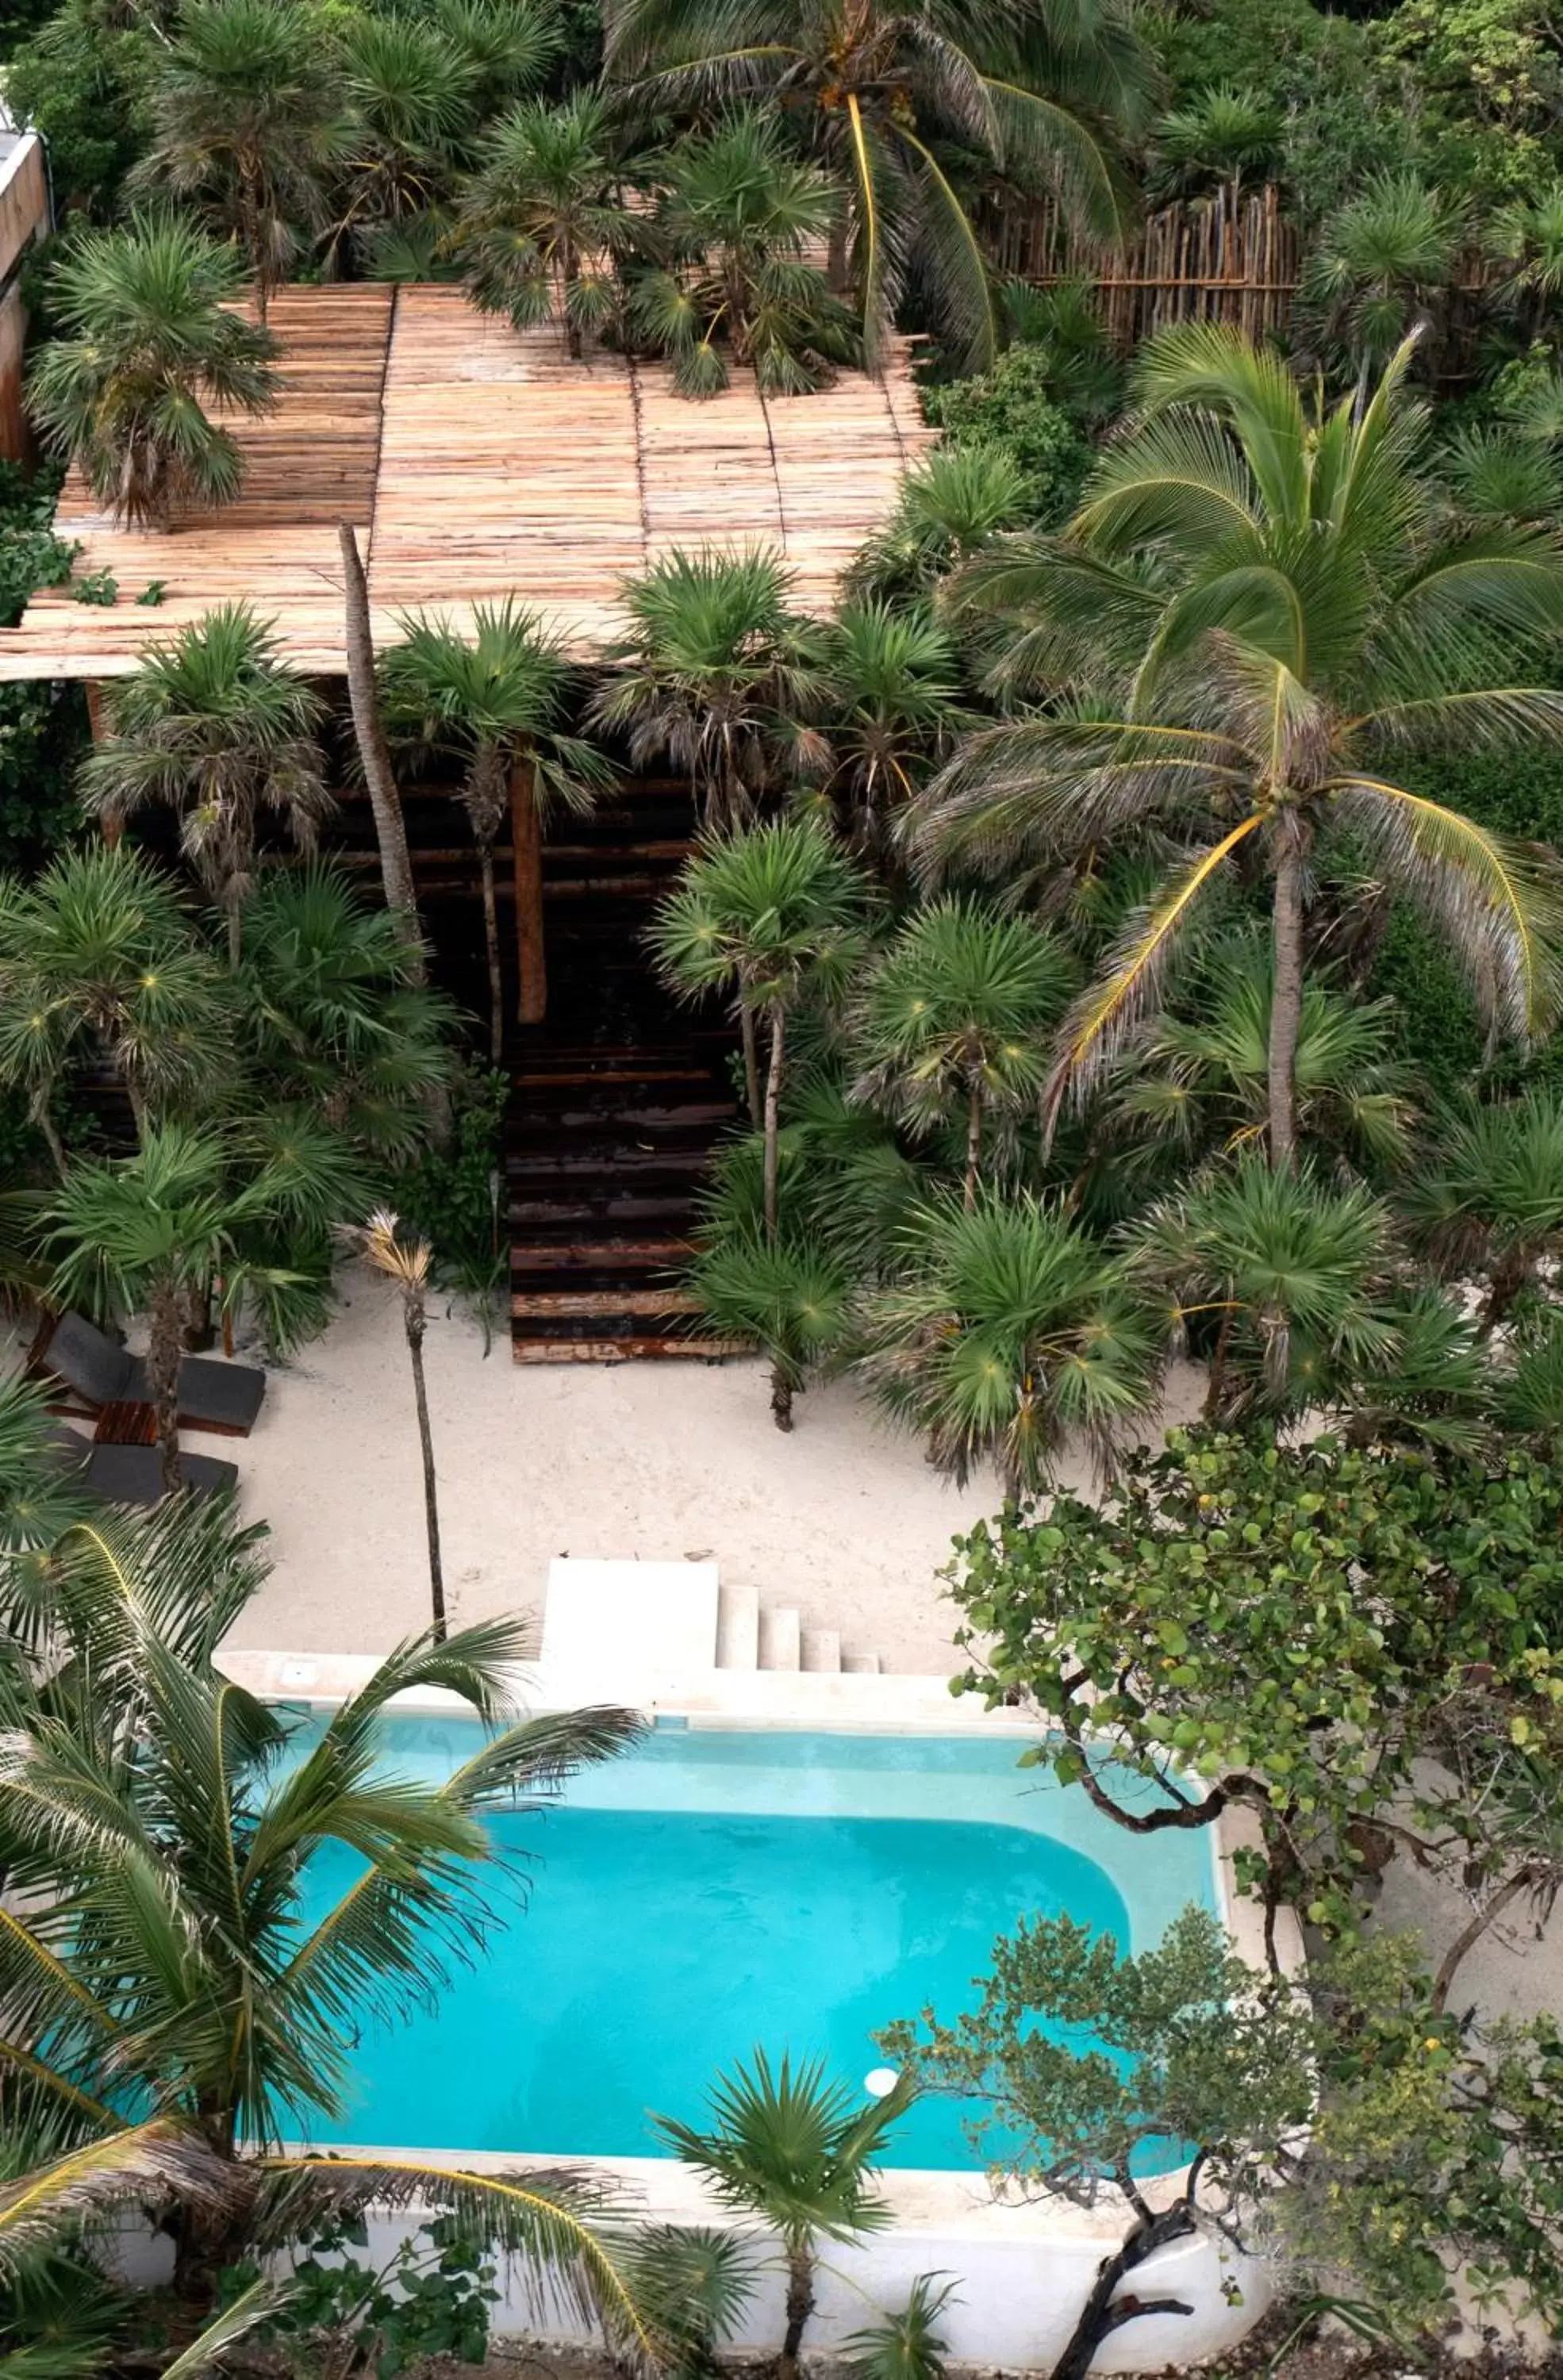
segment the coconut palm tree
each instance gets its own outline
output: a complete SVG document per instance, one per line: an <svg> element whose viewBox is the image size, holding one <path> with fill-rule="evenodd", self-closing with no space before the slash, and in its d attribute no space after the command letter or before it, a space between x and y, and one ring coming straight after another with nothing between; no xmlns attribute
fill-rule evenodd
<svg viewBox="0 0 1563 2380"><path fill-rule="evenodd" d="M97 845L62 854L30 885L0 879L0 1082L25 1094L29 1112L63 1177L68 1162L51 1112L55 1099L78 1067L106 1062L125 1087L140 1133L175 1104L218 1080L232 1064L228 988L170 880L133 850Z"/></svg>
<svg viewBox="0 0 1563 2380"><path fill-rule="evenodd" d="M1105 0L1082 12L1035 0L977 17L952 0L612 0L606 12L607 73L658 104L707 105L713 94L755 95L791 119L804 142L850 194L831 256L837 285L845 289L850 263L870 354L912 273L936 308L940 327L964 366L980 369L995 353L1000 336L986 259L970 208L971 165L1025 182L1046 177L1066 192L1074 213L1092 232L1114 234L1125 219L1114 153L1115 129L1137 125L1151 75L1129 11Z"/></svg>
<svg viewBox="0 0 1563 2380"><path fill-rule="evenodd" d="M242 480L242 455L230 431L209 418L208 406L255 416L271 411L277 401L276 342L263 325L249 322L234 307L245 291L245 259L185 219L138 212L127 225L103 230L85 228L71 236L50 273L51 307L60 334L43 346L29 380L28 404L50 450L78 465L97 500L119 521L161 529L182 506L214 507L233 501Z"/></svg>
<svg viewBox="0 0 1563 2380"><path fill-rule="evenodd" d="M822 628L819 646L820 686L817 722L799 729L795 747L798 765L837 806L854 843L880 850L889 823L961 729L975 722L961 702L961 665L945 625L919 604L901 605L872 599L845 604Z"/></svg>
<svg viewBox="0 0 1563 2380"><path fill-rule="evenodd" d="M324 784L322 755L312 738L324 707L307 683L284 664L272 629L245 602L220 606L165 643L148 648L133 674L115 681L106 697L108 733L88 755L79 779L85 808L106 823L118 823L149 803L165 804L177 814L182 849L210 896L225 915L230 966L237 968L242 950L243 907L254 882L260 820L265 810L281 816L297 845L307 850L334 804Z"/></svg>
<svg viewBox="0 0 1563 2380"><path fill-rule="evenodd" d="M343 1241L374 1270L395 1285L402 1302L404 1329L409 1354L421 1454L432 1618L431 1635L436 1644L446 1640L447 1627L438 1507L437 1478L422 1352L427 1325L427 1296L431 1257L430 1243L419 1235L406 1240L398 1234L398 1219L393 1210L377 1208L363 1227L347 1227L341 1234Z"/></svg>
<svg viewBox="0 0 1563 2380"><path fill-rule="evenodd" d="M761 1232L721 1233L698 1251L685 1279L698 1304L700 1326L705 1334L726 1342L749 1341L758 1347L770 1365L770 1406L777 1429L789 1433L794 1426L794 1399L841 1345L846 1331L850 1284L842 1268L828 1250L794 1233L769 1243Z"/></svg>
<svg viewBox="0 0 1563 2380"><path fill-rule="evenodd" d="M891 2210L874 2192L875 2159L915 2095L915 2085L903 2077L884 2098L865 2103L853 2087L830 2078L823 2058L794 2062L785 2054L775 2069L758 2046L751 2060L719 2077L709 2095L711 2128L705 2131L664 2115L654 2118L656 2130L672 2153L699 2174L723 2205L757 2218L779 2236L787 2276L786 2329L776 2368L780 2380L796 2380L802 2340L815 2304L815 2281L821 2241L851 2243L891 2223Z"/></svg>
<svg viewBox="0 0 1563 2380"><path fill-rule="evenodd" d="M806 994L830 996L842 989L861 949L870 887L835 839L817 821L800 819L746 831L729 839L706 836L697 847L680 887L660 905L648 935L658 969L679 996L695 1001L718 989L733 994L744 1026L749 1099L763 1132L763 1228L768 1245L778 1238L778 1133L787 1016ZM762 1022L769 1032L763 1103L758 1099L756 1026Z"/></svg>
<svg viewBox="0 0 1563 2380"><path fill-rule="evenodd" d="M859 1070L852 1096L888 1113L920 1136L959 1119L964 1131L963 1205L969 1211L976 1203L987 1121L1033 1109L1048 1070L1051 1032L1067 1003L1079 972L1068 947L1027 917L999 915L973 901L947 898L912 914L867 975L853 1002L852 1040Z"/></svg>
<svg viewBox="0 0 1563 2380"><path fill-rule="evenodd" d="M1 1954L9 2118L49 2110L65 2147L0 2199L0 2257L16 2253L67 2212L137 2201L151 2205L175 2240L174 2292L198 2324L214 2308L222 2270L368 2205L423 2201L446 2209L455 2228L509 2251L634 2346L648 2343L627 2289L612 2217L576 2176L542 2170L478 2176L406 2159L285 2153L281 2143L342 2109L360 2026L419 2004L454 1958L481 1946L507 1885L483 1817L547 1798L576 1767L612 1755L639 1731L634 1715L612 1708L523 1717L512 1698L525 1633L514 1620L401 1645L309 1740L292 1743L285 1720L214 1670L212 1654L257 1581L253 1557L222 1558L226 1516L184 1512L151 1525L111 1518L59 1546L54 1629L64 1660L3 1739L0 1848L12 1890ZM394 1694L433 1687L454 1694L487 1724L476 1753L441 1784L398 1775L378 1729ZM347 1851L354 1881L320 1916L307 1916L311 1876Z"/></svg>
<svg viewBox="0 0 1563 2380"><path fill-rule="evenodd" d="M445 620L414 616L402 621L402 641L382 656L382 675L389 724L412 747L454 754L465 766L460 795L479 850L491 998L491 1059L497 1065L503 1051L503 1000L492 849L509 808L516 822L515 883L521 980L517 1011L523 1023L540 1021L547 1005L541 921L540 825L552 802L580 813L612 783L612 770L591 745L558 731L571 685L571 672L558 639L512 597L502 604L476 606L470 641ZM516 774L524 770L527 781L512 804Z"/></svg>
<svg viewBox="0 0 1563 2380"><path fill-rule="evenodd" d="M1392 360L1366 407L1313 406L1280 358L1218 325L1188 325L1151 342L1141 355L1133 432L1104 455L1065 535L971 565L965 598L1023 609L1034 662L1085 691L975 736L913 806L909 822L924 869L1051 868L1125 836L1175 837L1177 856L1067 1021L1049 1109L1107 1067L1149 1005L1207 890L1242 865L1269 878L1275 964L1267 1072L1271 1160L1292 1161L1304 922L1316 851L1341 834L1435 919L1471 973L1493 1029L1521 1038L1545 1028L1563 993L1563 871L1555 853L1514 844L1390 777L1408 747L1477 749L1563 739L1563 699L1550 682L1547 645L1563 625L1563 543L1542 528L1442 532L1447 510L1421 470L1424 416L1402 396L1409 345Z"/></svg>
<svg viewBox="0 0 1563 2380"><path fill-rule="evenodd" d="M929 1457L963 1485L976 1464L993 1461L1011 1497L1035 1496L1049 1486L1053 1458L1070 1435L1084 1437L1105 1464L1123 1433L1151 1411L1159 1369L1150 1313L1119 1262L1053 1202L984 1188L972 1208L947 1195L921 1206L899 1234L896 1269L861 1301L859 1371L890 1415L927 1437Z"/></svg>
<svg viewBox="0 0 1563 2380"><path fill-rule="evenodd" d="M85 1514L90 1501L79 1493L68 1467L60 1462L47 1384L17 1375L0 1380L0 1559L31 1548L47 1548Z"/></svg>
<svg viewBox="0 0 1563 2380"><path fill-rule="evenodd" d="M1472 1097L1435 1120L1425 1160L1407 1169L1399 1199L1410 1226L1445 1271L1458 1279L1478 1270L1487 1281L1482 1320L1487 1330L1508 1318L1517 1301L1536 1284L1543 1267L1563 1248L1563 1097L1543 1087L1512 1100L1484 1103Z"/></svg>
<svg viewBox="0 0 1563 2380"><path fill-rule="evenodd" d="M469 294L480 310L505 314L519 330L546 320L560 324L569 354L579 357L585 336L602 328L619 305L618 266L644 237L647 220L625 202L629 167L620 161L609 103L600 93L576 90L559 103L534 102L516 106L493 126L484 141L477 168L464 186L454 235Z"/></svg>
<svg viewBox="0 0 1563 2380"><path fill-rule="evenodd" d="M710 397L729 384L724 347L738 365L752 367L762 393L794 395L816 389L859 352L854 323L808 255L824 238L840 207L839 194L828 176L797 156L776 115L740 109L688 135L666 157L656 229L672 261L634 279L625 310L632 332L674 358L674 388L690 398Z"/></svg>
<svg viewBox="0 0 1563 2380"><path fill-rule="evenodd" d="M55 1259L49 1292L54 1304L127 1317L144 1310L149 1323L147 1366L164 1487L173 1492L179 1485L178 1373L187 1336L220 1281L223 1313L232 1315L248 1292L264 1299L269 1329L282 1343L319 1310L307 1271L266 1259L274 1242L298 1242L303 1263L333 1222L365 1204L366 1184L345 1142L295 1114L257 1118L248 1128L194 1130L171 1123L149 1131L132 1158L78 1160L48 1211L49 1246Z"/></svg>
<svg viewBox="0 0 1563 2380"><path fill-rule="evenodd" d="M771 777L785 722L808 716L818 698L817 640L793 606L791 579L778 555L762 551L739 555L707 547L690 552L677 548L623 586L621 600L630 625L603 653L611 673L592 702L588 722L610 734L626 734L634 766L664 758L690 779L701 821L707 829L741 826L753 818Z"/></svg>
<svg viewBox="0 0 1563 2380"><path fill-rule="evenodd" d="M367 579L352 524L338 523L338 540L344 577L345 674L356 748L374 822L385 905L397 918L408 946L415 982L427 980L427 964L405 820L381 710Z"/></svg>
<svg viewBox="0 0 1563 2380"><path fill-rule="evenodd" d="M132 187L195 200L214 230L237 241L253 272L258 314L264 323L272 290L287 277L303 238L321 231L328 219L332 178L349 149L349 128L339 75L319 34L319 17L300 0L198 0L182 11L170 42L151 49L153 141L130 178Z"/></svg>

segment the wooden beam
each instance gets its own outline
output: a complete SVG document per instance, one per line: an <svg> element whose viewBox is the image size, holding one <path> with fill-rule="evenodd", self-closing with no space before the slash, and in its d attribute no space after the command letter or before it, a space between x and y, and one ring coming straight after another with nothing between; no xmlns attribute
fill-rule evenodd
<svg viewBox="0 0 1563 2380"><path fill-rule="evenodd" d="M548 990L542 902L541 853L541 821L535 796L535 764L529 754L517 757L511 771L510 793L518 987L517 1018L522 1025L540 1023L547 1014Z"/></svg>

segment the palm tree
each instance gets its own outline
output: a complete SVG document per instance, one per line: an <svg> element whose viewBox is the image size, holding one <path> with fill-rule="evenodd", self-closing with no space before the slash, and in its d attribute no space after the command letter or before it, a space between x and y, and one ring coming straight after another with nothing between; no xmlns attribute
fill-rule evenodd
<svg viewBox="0 0 1563 2380"><path fill-rule="evenodd" d="M668 155L657 227L672 261L635 280L626 310L631 330L674 358L674 388L692 399L712 396L729 384L721 340L739 365L753 367L761 392L790 395L816 389L858 353L855 328L808 255L824 238L839 208L839 195L827 176L795 155L776 116L742 109L686 137Z"/></svg>
<svg viewBox="0 0 1563 2380"><path fill-rule="evenodd" d="M220 1281L224 1314L235 1312L248 1291L265 1296L272 1334L285 1342L291 1318L312 1318L318 1309L306 1273L265 1259L275 1235L288 1247L297 1237L304 1256L331 1221L364 1203L365 1184L345 1143L286 1114L257 1118L245 1131L164 1125L146 1132L141 1148L130 1159L78 1160L49 1210L50 1245L56 1257L49 1293L54 1304L127 1316L145 1310L149 1325L147 1368L165 1489L179 1487L178 1375L187 1336Z"/></svg>
<svg viewBox="0 0 1563 2380"><path fill-rule="evenodd" d="M1312 407L1283 361L1218 325L1189 325L1149 343L1137 368L1135 428L1103 457L1064 536L971 565L965 595L1024 606L1035 659L1088 693L975 736L913 807L912 832L927 871L969 863L1000 872L1073 860L1120 835L1194 833L1067 1021L1049 1109L1108 1066L1147 1006L1206 892L1242 864L1269 876L1276 977L1267 1055L1271 1160L1290 1164L1295 1145L1295 1058L1302 993L1304 916L1316 847L1342 832L1436 920L1470 971L1492 1026L1520 1038L1545 1028L1563 990L1563 872L1555 853L1511 843L1385 775L1405 747L1500 748L1530 739L1563 740L1563 700L1545 677L1547 642L1563 624L1563 546L1549 530L1488 528L1445 537L1437 492L1419 473L1425 420L1401 395L1409 346L1391 363L1366 407Z"/></svg>
<svg viewBox="0 0 1563 2380"><path fill-rule="evenodd" d="M612 0L606 13L607 74L635 86L650 105L708 104L713 93L757 96L795 122L804 142L850 194L831 254L837 286L846 286L848 252L870 354L911 273L928 293L942 330L963 366L981 369L1000 344L987 266L966 195L970 164L1024 181L1045 176L1060 185L1089 230L1113 235L1124 221L1111 127L1137 124L1150 72L1129 11L1107 0L1084 14L1035 0L976 18L956 0Z"/></svg>
<svg viewBox="0 0 1563 2380"><path fill-rule="evenodd" d="M246 266L240 254L181 218L138 213L127 226L75 233L50 273L51 306L61 333L42 346L29 382L29 406L52 452L77 464L97 500L120 521L159 529L182 506L218 506L232 501L241 482L243 459L231 432L208 417L208 405L254 416L272 410L277 400L276 342L263 325L248 322L234 307L244 292Z"/></svg>
<svg viewBox="0 0 1563 2380"><path fill-rule="evenodd" d="M398 918L411 954L415 982L426 981L427 965L406 825L380 706L368 584L353 526L345 521L338 523L339 552L344 572L345 673L356 748L373 817L386 907Z"/></svg>
<svg viewBox="0 0 1563 2380"><path fill-rule="evenodd" d="M585 335L600 329L618 305L617 266L644 235L647 222L625 202L626 168L617 156L609 103L598 92L574 91L561 103L529 103L512 109L487 135L477 168L463 189L454 235L472 301L483 311L504 313L519 330L544 320L560 323L569 354L580 356Z"/></svg>
<svg viewBox="0 0 1563 2380"><path fill-rule="evenodd" d="M1424 324L1447 286L1466 229L1458 202L1412 172L1375 175L1321 225L1304 267L1300 296L1315 309L1327 335L1339 343L1357 375L1356 402L1365 407L1374 375L1381 373L1409 333Z"/></svg>
<svg viewBox="0 0 1563 2380"><path fill-rule="evenodd" d="M182 11L172 42L151 51L153 144L130 177L132 187L195 200L218 234L236 238L253 270L259 320L265 322L271 290L286 278L301 238L324 227L332 176L346 153L349 131L338 74L318 34L319 17L300 0L197 0Z"/></svg>
<svg viewBox="0 0 1563 2380"><path fill-rule="evenodd" d="M432 1616L431 1633L434 1643L445 1642L447 1628L437 1496L437 1479L422 1353L427 1325L427 1295L431 1257L430 1243L422 1237L400 1238L396 1215L387 1208L376 1208L365 1226L346 1228L340 1236L372 1269L394 1283L400 1296L413 1382L421 1455Z"/></svg>
<svg viewBox="0 0 1563 2380"><path fill-rule="evenodd" d="M757 1107L763 1135L763 1228L767 1245L776 1244L779 1113L787 1015L806 993L828 996L842 987L860 948L870 888L824 826L803 819L747 831L727 839L706 836L697 846L680 887L660 905L649 934L656 965L677 994L693 1001L716 989L733 992L743 1023L751 1115ZM766 1024L769 1041L763 1100L758 1100L756 1026Z"/></svg>
<svg viewBox="0 0 1563 2380"><path fill-rule="evenodd" d="M842 810L854 843L865 847L879 847L887 826L955 734L974 722L962 705L959 659L947 627L925 607L871 600L846 603L822 629L819 650L821 682L818 723L798 733L798 764Z"/></svg>
<svg viewBox="0 0 1563 2380"><path fill-rule="evenodd" d="M1543 1088L1517 1099L1484 1104L1473 1098L1436 1119L1425 1160L1408 1169L1399 1200L1412 1228L1445 1270L1457 1279L1479 1269L1487 1279L1482 1320L1488 1330L1508 1318L1521 1296L1536 1284L1542 1269L1563 1247L1563 1095Z"/></svg>
<svg viewBox="0 0 1563 2380"><path fill-rule="evenodd" d="M1024 528L1034 515L1026 473L1010 451L1002 445L951 441L919 456L901 482L894 509L882 528L870 538L852 566L848 583L865 597L890 600L932 594L944 578L1002 534Z"/></svg>
<svg viewBox="0 0 1563 2380"><path fill-rule="evenodd" d="M68 1468L59 1462L47 1384L16 1375L0 1380L0 1559L15 1556L29 1548L50 1548L67 1529L83 1517L89 1502L79 1491Z"/></svg>
<svg viewBox="0 0 1563 2380"><path fill-rule="evenodd" d="M1151 129L1155 158L1150 170L1150 190L1158 204L1169 199L1195 199L1225 187L1238 199L1244 182L1275 178L1282 162L1285 128L1284 115L1266 93L1225 82L1197 91L1181 105L1160 116Z"/></svg>
<svg viewBox="0 0 1563 2380"><path fill-rule="evenodd" d="M789 1433L794 1426L793 1401L844 1340L850 1285L843 1269L827 1250L794 1234L771 1242L754 1232L718 1234L697 1253L685 1278L698 1304L701 1327L708 1335L725 1342L748 1341L758 1346L770 1365L770 1407L777 1428Z"/></svg>
<svg viewBox="0 0 1563 2380"><path fill-rule="evenodd" d="M619 2239L600 2196L567 2173L466 2174L404 2158L382 2160L283 2151L318 2118L340 2114L361 2024L397 2018L486 1938L504 1875L482 1820L490 1810L546 1799L578 1767L612 1755L640 1730L634 1714L612 1708L522 1717L512 1697L525 1634L514 1620L401 1645L297 1752L284 1719L215 1670L212 1654L258 1582L253 1558L223 1554L232 1524L200 1509L146 1524L113 1518L67 1537L55 1552L56 1675L3 1739L0 1847L12 1893L1 1950L10 2118L47 2110L66 2145L0 2202L0 2254L13 2253L74 2207L150 2202L175 2238L175 2291L198 2323L213 2308L222 2269L374 2204L424 2201L446 2209L455 2228L506 2249L635 2346L649 2343L625 2284ZM434 1687L454 1694L487 1723L479 1750L441 1784L397 1775L379 1743L380 1717L394 1694ZM305 1920L312 1871L350 1851L355 1880L318 1919Z"/></svg>
<svg viewBox="0 0 1563 2380"><path fill-rule="evenodd" d="M230 1062L231 1038L226 986L170 880L134 851L100 845L62 854L31 885L0 878L0 1082L25 1093L29 1112L63 1177L68 1162L51 1112L55 1097L77 1067L106 1062L127 1090L140 1134L167 1108L220 1078Z"/></svg>
<svg viewBox="0 0 1563 2380"><path fill-rule="evenodd" d="M498 1065L503 1050L503 1002L492 848L509 808L515 821L520 1022L539 1022L547 1007L541 917L540 825L551 802L582 812L612 780L609 765L588 742L560 733L555 723L565 707L572 675L561 646L536 617L508 597L503 604L476 606L470 642L446 621L414 617L402 621L403 640L383 656L382 674L391 727L415 747L456 754L465 769L460 796L479 849L491 999L491 1059ZM519 771L527 779L515 798Z"/></svg>
<svg viewBox="0 0 1563 2380"><path fill-rule="evenodd" d="M870 972L854 999L853 1042L860 1071L852 1096L884 1110L917 1135L927 1135L959 1115L964 1126L963 1207L976 1205L986 1120L1032 1110L1047 1073L1050 1031L1064 1010L1078 972L1071 954L1058 940L1025 916L1000 916L971 901L949 898L913 913Z"/></svg>
<svg viewBox="0 0 1563 2380"><path fill-rule="evenodd" d="M787 2277L785 2336L776 2368L780 2380L796 2380L802 2338L814 2308L819 2242L849 2244L891 2223L891 2209L874 2193L874 2160L915 2095L915 2085L903 2077L884 2098L865 2104L849 2085L830 2079L823 2058L794 2063L787 2054L774 2070L763 2049L756 2047L751 2065L739 2064L717 2081L709 2096L712 2129L704 2131L664 2115L653 2119L659 2134L676 2156L702 2177L723 2205L757 2217L779 2235Z"/></svg>
<svg viewBox="0 0 1563 2380"><path fill-rule="evenodd" d="M360 12L347 18L342 34L342 74L355 131L341 193L342 213L332 230L330 254L360 248L381 225L404 224L442 208L453 177L461 137L470 125L479 79L477 65L450 36L437 16Z"/></svg>
<svg viewBox="0 0 1563 2380"><path fill-rule="evenodd" d="M626 733L635 767L663 757L689 778L704 827L739 826L752 819L767 786L785 722L808 715L818 696L817 656L808 624L792 609L792 582L778 555L761 551L739 555L707 547L691 552L677 548L624 585L620 597L629 621L628 635L608 646L603 659L612 672L591 704L589 722L612 734Z"/></svg>
<svg viewBox="0 0 1563 2380"><path fill-rule="evenodd" d="M1262 1139L1267 1119L1267 1062L1273 985L1271 955L1257 934L1246 932L1220 942L1198 966L1178 1006L1149 1020L1108 1085L1101 1118L1102 1160L1114 1172L1164 1173L1168 1163L1189 1166L1217 1152L1230 1153ZM1303 988L1294 1062L1297 1135L1322 1158L1379 1169L1403 1167L1409 1160L1414 1111L1414 1071L1393 1057L1393 1003L1357 1001L1317 976Z"/></svg>
<svg viewBox="0 0 1563 2380"><path fill-rule="evenodd" d="M929 1457L963 1485L978 1463L994 1462L1012 1498L1038 1494L1050 1484L1053 1457L1070 1434L1084 1436L1105 1464L1123 1432L1151 1411L1157 1375L1155 1338L1146 1309L1120 1263L1053 1203L987 1188L968 1209L959 1198L944 1196L920 1207L899 1234L899 1269L864 1297L860 1318L861 1373L886 1412L927 1439Z"/></svg>
<svg viewBox="0 0 1563 2380"><path fill-rule="evenodd" d="M260 814L267 809L283 817L296 844L306 849L334 806L324 783L322 757L312 736L324 707L305 681L283 664L272 629L243 602L223 606L142 655L136 672L115 682L107 697L108 735L88 754L80 779L84 806L105 822L118 822L153 801L173 808L179 820L181 846L210 896L226 916L229 965L236 968L242 951L243 908L253 884Z"/></svg>

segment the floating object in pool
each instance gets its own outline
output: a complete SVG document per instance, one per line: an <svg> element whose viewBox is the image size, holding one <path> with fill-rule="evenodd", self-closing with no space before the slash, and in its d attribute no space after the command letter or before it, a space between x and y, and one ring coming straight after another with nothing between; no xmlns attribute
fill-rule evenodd
<svg viewBox="0 0 1563 2380"><path fill-rule="evenodd" d="M864 2079L864 2087L869 2095L877 2099L885 2098L894 2090L900 2079L896 2070L881 2065L870 2070Z"/></svg>

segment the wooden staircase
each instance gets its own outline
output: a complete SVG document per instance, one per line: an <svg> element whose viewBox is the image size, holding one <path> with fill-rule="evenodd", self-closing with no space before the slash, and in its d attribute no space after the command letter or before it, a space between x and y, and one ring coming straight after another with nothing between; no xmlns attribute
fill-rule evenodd
<svg viewBox="0 0 1563 2380"><path fill-rule="evenodd" d="M510 1233L512 1349L517 1362L607 1362L652 1357L713 1358L734 1349L691 1335L692 1297L678 1285L715 1141L739 1119L730 1064L734 1036L719 1022L679 1010L652 978L644 938L654 904L674 882L692 837L691 806L682 786L634 779L585 820L563 820L543 848L545 932L551 1010L544 1025L513 1028L512 1091L503 1148Z"/></svg>

